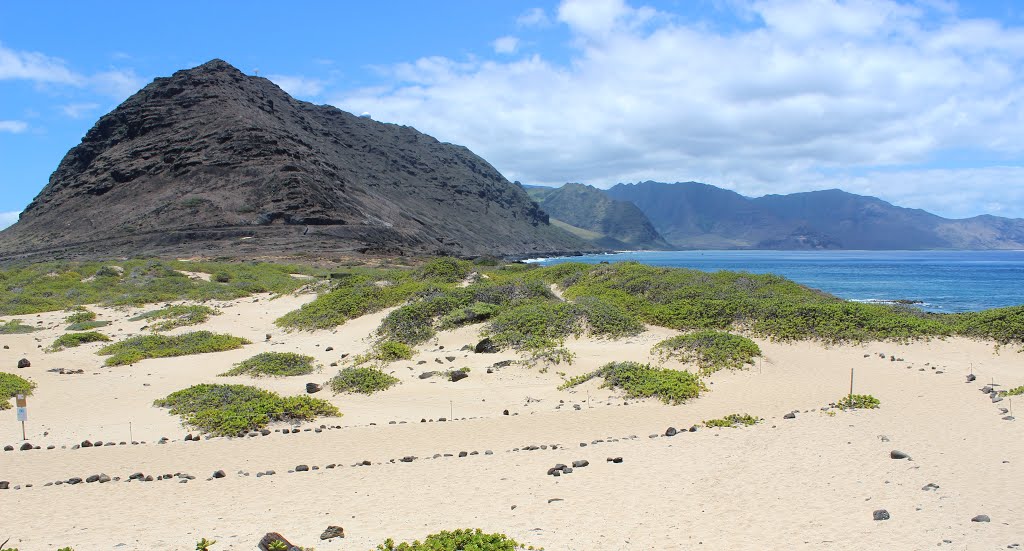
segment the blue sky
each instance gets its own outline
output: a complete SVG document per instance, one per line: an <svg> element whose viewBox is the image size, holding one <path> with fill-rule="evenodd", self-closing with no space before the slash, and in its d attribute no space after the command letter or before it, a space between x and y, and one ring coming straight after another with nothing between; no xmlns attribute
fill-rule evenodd
<svg viewBox="0 0 1024 551"><path fill-rule="evenodd" d="M376 120L411 125L442 140L467 145L512 180L551 185L575 180L605 188L618 182L698 180L752 195L838 187L956 218L988 213L1024 218L1024 7L1011 0L976 2L859 0L701 0L681 1L567 0L555 1L307 2L288 7L270 2L177 2L173 5L132 2L2 2L0 12L0 227L10 223L42 188L61 159L97 119L154 78L216 58L271 79L300 99L373 114Z"/></svg>

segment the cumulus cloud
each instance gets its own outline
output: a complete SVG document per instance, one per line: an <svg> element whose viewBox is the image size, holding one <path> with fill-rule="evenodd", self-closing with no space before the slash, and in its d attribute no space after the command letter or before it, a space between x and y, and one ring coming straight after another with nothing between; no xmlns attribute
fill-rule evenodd
<svg viewBox="0 0 1024 551"><path fill-rule="evenodd" d="M80 85L84 82L82 76L68 69L64 61L38 52L25 52L13 50L0 43L0 80L17 79L28 80L45 83L54 83Z"/></svg>
<svg viewBox="0 0 1024 551"><path fill-rule="evenodd" d="M319 96L324 90L325 82L321 80L317 79L298 76L280 75L268 75L267 78L276 84L292 96L313 97Z"/></svg>
<svg viewBox="0 0 1024 551"><path fill-rule="evenodd" d="M0 230L8 227L18 221L19 216L21 212L14 211L9 212L0 212Z"/></svg>
<svg viewBox="0 0 1024 551"><path fill-rule="evenodd" d="M512 54L516 52L519 44L519 39L513 36L504 36L493 41L492 45L495 52L501 54Z"/></svg>
<svg viewBox="0 0 1024 551"><path fill-rule="evenodd" d="M0 120L0 132L20 133L25 131L28 127L27 122L16 120Z"/></svg>
<svg viewBox="0 0 1024 551"><path fill-rule="evenodd" d="M556 17L571 37L569 61L558 62L538 56L512 60L426 58L388 68L389 85L346 92L332 103L355 112L370 111L380 120L410 124L441 139L464 144L490 161L510 179L547 184L581 181L602 186L637 180L703 181L753 195L836 187L959 216L982 212L985 194L1005 187L1024 188L1024 172L1014 168L1024 155L1024 28L986 19L963 19L931 3L909 4L885 0L763 0L726 2L731 16L749 23L726 31L708 21L688 21L620 0L564 0ZM931 171L948 151L981 150L985 158L1004 159L1009 169ZM1024 205L1002 213L1024 217ZM978 191L964 194L956 182Z"/></svg>
<svg viewBox="0 0 1024 551"><path fill-rule="evenodd" d="M517 25L524 27L545 27L551 24L551 22L547 14L543 8L535 7L536 8L531 8L522 13L516 20Z"/></svg>
<svg viewBox="0 0 1024 551"><path fill-rule="evenodd" d="M130 70L111 70L92 75L89 79L90 86L97 92L103 95L122 100L130 96L140 90L146 81Z"/></svg>
<svg viewBox="0 0 1024 551"><path fill-rule="evenodd" d="M60 110L68 117L78 119L87 115L99 107L99 104L95 103L77 103L73 104L69 104L60 106Z"/></svg>

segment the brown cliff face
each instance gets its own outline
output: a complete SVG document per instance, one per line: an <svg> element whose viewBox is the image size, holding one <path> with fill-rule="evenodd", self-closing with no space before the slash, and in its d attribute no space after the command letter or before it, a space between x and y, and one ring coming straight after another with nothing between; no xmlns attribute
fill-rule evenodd
<svg viewBox="0 0 1024 551"><path fill-rule="evenodd" d="M528 256L592 248L568 233L551 226L547 216L522 188L509 182L488 163L464 147L443 143L410 127L381 123L333 108L295 100L267 79L247 76L225 62L216 60L153 82L99 120L78 145L65 156L48 183L13 226L0 233L0 257L166 254L288 254L300 252L376 252L392 254L431 254Z"/></svg>

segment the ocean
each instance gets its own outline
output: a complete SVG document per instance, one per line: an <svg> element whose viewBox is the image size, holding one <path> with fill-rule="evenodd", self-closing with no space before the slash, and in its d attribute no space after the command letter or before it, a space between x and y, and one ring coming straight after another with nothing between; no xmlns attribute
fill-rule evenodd
<svg viewBox="0 0 1024 551"><path fill-rule="evenodd" d="M591 263L625 261L635 261L654 266L691 268L706 271L722 270L778 274L804 285L824 291L848 300L871 302L885 302L899 300L917 301L916 307L932 312L961 312L1024 304L1024 251L660 251L656 252L635 252L542 259L530 261L545 265L571 261Z"/></svg>

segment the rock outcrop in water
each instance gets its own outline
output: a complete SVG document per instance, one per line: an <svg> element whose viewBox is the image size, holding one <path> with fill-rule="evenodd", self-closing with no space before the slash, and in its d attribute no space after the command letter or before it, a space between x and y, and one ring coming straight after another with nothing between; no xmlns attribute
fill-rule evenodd
<svg viewBox="0 0 1024 551"><path fill-rule="evenodd" d="M539 255L596 248L549 223L548 215L518 187L465 147L440 142L410 127L375 122L334 108L297 101L267 79L245 75L224 61L217 60L155 80L101 119L67 155L16 224L0 233L0 258L160 254L255 255L350 252L355 253L484 255Z"/></svg>

